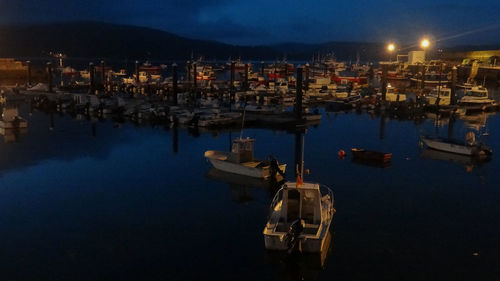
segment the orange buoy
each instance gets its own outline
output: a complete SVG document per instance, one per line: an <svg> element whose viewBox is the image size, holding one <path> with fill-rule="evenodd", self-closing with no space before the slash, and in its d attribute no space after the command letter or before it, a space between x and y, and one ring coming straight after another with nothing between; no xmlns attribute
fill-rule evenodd
<svg viewBox="0 0 500 281"><path fill-rule="evenodd" d="M343 150L339 150L338 152L338 156L340 159L344 159L346 155L346 152Z"/></svg>

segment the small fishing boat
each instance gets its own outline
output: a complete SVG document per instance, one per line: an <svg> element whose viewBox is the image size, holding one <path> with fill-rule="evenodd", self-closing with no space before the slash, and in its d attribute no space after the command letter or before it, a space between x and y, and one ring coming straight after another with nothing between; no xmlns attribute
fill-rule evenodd
<svg viewBox="0 0 500 281"><path fill-rule="evenodd" d="M460 99L459 104L462 105L481 105L479 106L486 105L491 105L496 103L495 100L489 98L488 90L485 88L481 86L475 86L470 89L466 90L464 96Z"/></svg>
<svg viewBox="0 0 500 281"><path fill-rule="evenodd" d="M327 243L329 230L335 212L333 191L329 188L315 183L305 183L299 182L286 182L276 194L271 204L269 217L263 232L266 249L288 251L298 248L304 253L321 253L324 248L324 244Z"/></svg>
<svg viewBox="0 0 500 281"><path fill-rule="evenodd" d="M432 149L453 153L471 156L491 156L492 152L493 152L491 148L484 144L476 142L474 133L472 132L467 133L465 142L453 139L436 137L426 136L421 136L421 141L428 147Z"/></svg>
<svg viewBox="0 0 500 281"><path fill-rule="evenodd" d="M256 178L262 178L266 179L277 174L275 173L284 174L286 169L286 164L279 164L276 159L271 159L268 161L262 161L254 158L254 147L255 139L247 138L245 139L241 138L234 139L231 152L209 150L205 152L204 156L208 159L215 168L226 172L243 175Z"/></svg>
<svg viewBox="0 0 500 281"><path fill-rule="evenodd" d="M351 151L355 160L374 162L382 163L386 163L390 162L392 157L392 153L387 153L381 152L362 149L356 148L352 148Z"/></svg>
<svg viewBox="0 0 500 281"><path fill-rule="evenodd" d="M451 88L447 88L446 86L440 87L442 86L436 86L438 87L432 89L430 93L426 95L427 102L431 105L438 105L445 106L450 105L451 99Z"/></svg>

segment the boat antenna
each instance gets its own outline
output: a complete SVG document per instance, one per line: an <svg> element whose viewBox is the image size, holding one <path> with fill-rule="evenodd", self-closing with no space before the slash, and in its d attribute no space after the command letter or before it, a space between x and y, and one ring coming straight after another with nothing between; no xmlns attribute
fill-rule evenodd
<svg viewBox="0 0 500 281"><path fill-rule="evenodd" d="M240 132L240 139L242 139L244 124L245 119L246 107L246 103L245 106L243 110L242 123L241 129Z"/></svg>

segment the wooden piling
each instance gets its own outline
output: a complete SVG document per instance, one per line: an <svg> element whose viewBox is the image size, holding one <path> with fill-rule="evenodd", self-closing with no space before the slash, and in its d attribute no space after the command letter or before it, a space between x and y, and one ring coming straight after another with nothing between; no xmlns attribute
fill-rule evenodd
<svg viewBox="0 0 500 281"><path fill-rule="evenodd" d="M104 89L106 90L106 79L105 68L105 64L104 60L101 60L101 72L102 70L101 77L101 81Z"/></svg>
<svg viewBox="0 0 500 281"><path fill-rule="evenodd" d="M230 107L233 102L234 96L235 86L234 88L235 70L235 62L233 61L231 62L230 77Z"/></svg>
<svg viewBox="0 0 500 281"><path fill-rule="evenodd" d="M95 74L94 69L94 65L93 63L89 63L89 92L90 94L94 94L95 87L94 74Z"/></svg>
<svg viewBox="0 0 500 281"><path fill-rule="evenodd" d="M172 89L173 93L172 97L173 105L177 105L178 103L177 97L178 89L178 72L177 65L178 64L174 63L172 65L172 72L173 70L172 77Z"/></svg>
<svg viewBox="0 0 500 281"><path fill-rule="evenodd" d="M303 68L298 66L297 71L296 91L295 111L297 119L302 119L302 96L303 76Z"/></svg>
<svg viewBox="0 0 500 281"><path fill-rule="evenodd" d="M306 91L309 90L309 79L310 73L309 64L306 64L305 67L305 79L304 88Z"/></svg>
<svg viewBox="0 0 500 281"><path fill-rule="evenodd" d="M384 64L382 64L382 72L381 87L382 97L382 101L386 101L387 85L387 72L388 74L387 66Z"/></svg>
<svg viewBox="0 0 500 281"><path fill-rule="evenodd" d="M455 66L453 66L452 71L451 91L450 104L452 105L456 105L457 103L456 87L457 81L457 67Z"/></svg>
<svg viewBox="0 0 500 281"><path fill-rule="evenodd" d="M191 66L192 66L190 61L187 61L186 68L187 75L187 79L185 80L187 80L188 88L190 88L189 85L190 87L191 81Z"/></svg>
<svg viewBox="0 0 500 281"><path fill-rule="evenodd" d="M426 70L425 61L422 66L423 67L422 72L421 83L421 87L422 95L425 87L425 78Z"/></svg>
<svg viewBox="0 0 500 281"><path fill-rule="evenodd" d="M248 75L249 77L249 65L247 62L245 65L245 69L244 86L244 90L248 90L249 84Z"/></svg>
<svg viewBox="0 0 500 281"><path fill-rule="evenodd" d="M135 63L135 80L137 85L141 84L140 83L139 72L140 67L139 66L139 61L136 60Z"/></svg>
<svg viewBox="0 0 500 281"><path fill-rule="evenodd" d="M49 62L47 64L47 68L48 82L47 80L48 86L48 92L52 92L53 90L53 83L52 78L53 80L52 73L52 64L53 63Z"/></svg>
<svg viewBox="0 0 500 281"><path fill-rule="evenodd" d="M31 85L31 63L30 61L26 61L27 69L27 85Z"/></svg>
<svg viewBox="0 0 500 281"><path fill-rule="evenodd" d="M195 63L192 64L193 74L193 78L192 76L193 82L193 91L196 91L197 87L197 64Z"/></svg>

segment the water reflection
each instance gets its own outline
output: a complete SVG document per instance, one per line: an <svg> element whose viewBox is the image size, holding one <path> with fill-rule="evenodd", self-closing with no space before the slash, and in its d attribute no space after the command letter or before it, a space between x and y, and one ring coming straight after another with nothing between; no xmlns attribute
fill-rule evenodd
<svg viewBox="0 0 500 281"><path fill-rule="evenodd" d="M106 262L111 260L123 265L119 272L140 279L146 266L153 277L164 276L168 279L172 266L179 270L172 279L188 280L215 274L222 279L243 279L330 280L338 276L355 276L363 271L365 279L411 279L409 265L419 264L415 270L415 279L424 280L432 271L447 280L462 275L453 273L457 264L462 264L467 277L481 276L490 279L493 266L500 259L496 250L500 196L495 176L500 164L495 157L488 163L449 153L417 149L420 129L461 137L470 129L485 131L499 127L500 115L486 114L460 116L455 119L439 118L439 125L428 119L415 127L415 122L388 118L374 119L364 114L332 114L316 128L310 128L307 138L305 159L313 180L335 185L339 215L334 218L335 234L332 226L330 247L321 255L287 255L283 253L265 252L261 232L265 222L271 196L276 193L275 184L244 179L210 170L201 156L209 146L225 150L236 135L229 130L200 130L194 134L181 127L154 128L127 123L117 120L99 122L86 116L69 117L34 110L29 118L30 131L6 132L0 145L3 156L0 160L0 180L2 204L2 240L13 242L1 246L0 268L22 273L24 268L32 268L35 276L46 271L57 277L63 276L62 271L77 272L81 266L111 275ZM258 144L279 157L281 162L292 164L300 155L295 150L303 144L294 132L249 129L249 134L259 139ZM354 144L395 153L391 169L374 169L336 159L337 148L349 148ZM499 151L499 131L492 130L489 137L493 150ZM232 235L222 235L212 226L223 222ZM195 270L190 262L197 251L211 254L197 256ZM482 179L465 172L472 169L482 174ZM475 249L480 249L480 257L470 260ZM11 264L12 260L23 261L22 267ZM294 173L290 170L286 180L294 180ZM78 252L71 261L66 252ZM230 199L221 200L230 191ZM178 233L172 229L189 229ZM56 238L40 240L40 236ZM333 252L334 235L337 244ZM412 159L403 162L403 156Z"/></svg>
<svg viewBox="0 0 500 281"><path fill-rule="evenodd" d="M480 158L462 155L435 150L427 148L423 149L420 155L423 158L431 159L440 161L461 164L459 165L464 166L466 172L471 172L475 166L479 167L491 160L488 158Z"/></svg>
<svg viewBox="0 0 500 281"><path fill-rule="evenodd" d="M320 274L326 267L328 257L332 254L334 246L334 235L332 234L332 230L329 230L326 237L320 253L316 254L308 253L299 253L297 252L290 254L280 251L266 251L265 256L265 263L270 266L279 268L279 280L318 280Z"/></svg>
<svg viewBox="0 0 500 281"><path fill-rule="evenodd" d="M207 178L213 180L221 182L228 184L231 189L232 193L232 197L233 201L240 203L247 203L253 201L254 196L252 195L253 189L264 189L268 190L269 198L273 196L275 191L284 183L283 178L279 174L274 178L268 179L268 180L229 173L212 168L206 175Z"/></svg>
<svg viewBox="0 0 500 281"><path fill-rule="evenodd" d="M4 142L6 143L10 143L19 142L20 140L20 135L28 132L28 128L24 128L6 129L2 129L4 128L0 129L0 133L3 137Z"/></svg>

